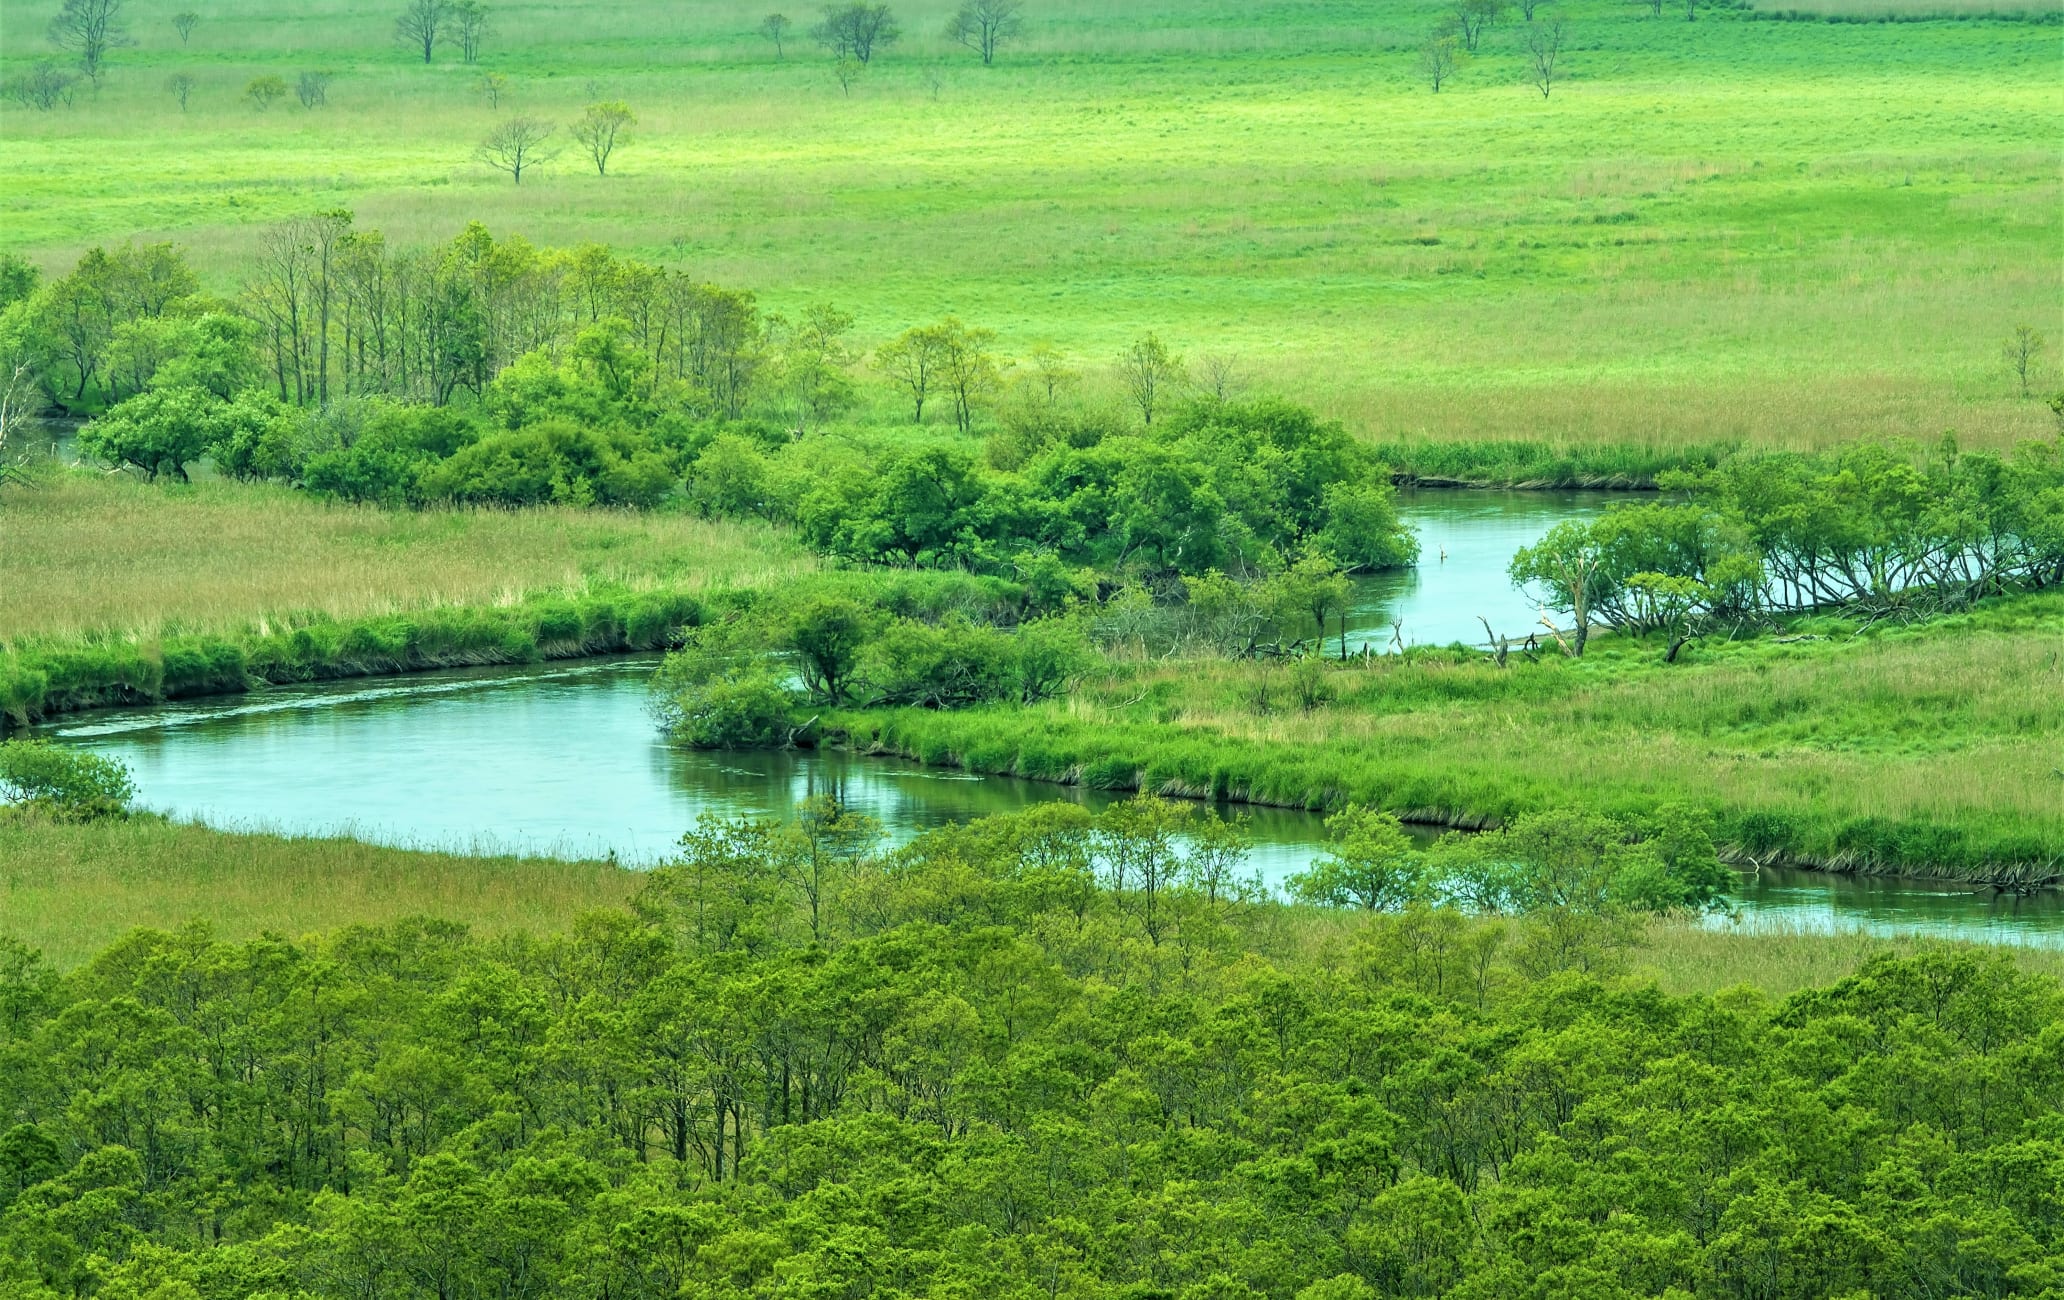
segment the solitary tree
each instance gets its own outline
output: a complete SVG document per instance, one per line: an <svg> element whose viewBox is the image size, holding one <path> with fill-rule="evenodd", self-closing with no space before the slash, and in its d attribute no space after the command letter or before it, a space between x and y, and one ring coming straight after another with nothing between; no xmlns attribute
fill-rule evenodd
<svg viewBox="0 0 2064 1300"><path fill-rule="evenodd" d="M913 424L921 423L925 404L938 379L943 343L937 326L913 327L876 350L875 366L908 393L913 405Z"/></svg>
<svg viewBox="0 0 2064 1300"><path fill-rule="evenodd" d="M166 88L177 100L182 112L186 112L191 92L196 87L196 80L192 75L185 73L177 73L166 79Z"/></svg>
<svg viewBox="0 0 2064 1300"><path fill-rule="evenodd" d="M1603 548L1588 523L1567 521L1555 526L1538 544L1518 550L1509 566L1510 578L1521 587L1538 583L1550 589L1557 605L1570 611L1574 621L1572 656L1582 658L1587 644L1591 612L1604 558Z"/></svg>
<svg viewBox="0 0 2064 1300"><path fill-rule="evenodd" d="M634 113L623 102L609 101L590 105L571 128L571 134L596 166L600 176L606 176L608 162L618 144L628 138L626 131L637 122Z"/></svg>
<svg viewBox="0 0 2064 1300"><path fill-rule="evenodd" d="M2029 396L2031 377L2040 354L2045 346L2045 338L2030 326L2024 324L2019 326L2003 348L2003 355L2012 373L2017 377L2023 398Z"/></svg>
<svg viewBox="0 0 2064 1300"><path fill-rule="evenodd" d="M1150 425L1157 407L1164 398L1169 387L1179 381L1182 371L1180 359L1172 355L1155 334L1149 333L1132 345L1121 358L1121 368L1131 400L1141 413L1144 424Z"/></svg>
<svg viewBox="0 0 2064 1300"><path fill-rule="evenodd" d="M852 88L860 79L865 69L864 65L857 60L850 57L841 57L833 64L833 76L840 86L843 94L849 97Z"/></svg>
<svg viewBox="0 0 2064 1300"><path fill-rule="evenodd" d="M1439 93L1443 86L1455 75L1463 55L1458 38L1454 34L1436 33L1420 49L1420 66L1430 85L1433 93Z"/></svg>
<svg viewBox="0 0 2064 1300"><path fill-rule="evenodd" d="M321 72L304 72L299 75L296 85L297 96L304 107L309 109L327 105L327 86L332 78L332 74Z"/></svg>
<svg viewBox="0 0 2064 1300"><path fill-rule="evenodd" d="M762 21L759 28L760 34L775 44L778 60L785 58L784 45L787 34L793 25L792 20L782 13L769 13Z"/></svg>
<svg viewBox="0 0 2064 1300"><path fill-rule="evenodd" d="M266 75L254 79L246 84L245 97L258 111L265 111L288 93L288 87L284 79L276 75Z"/></svg>
<svg viewBox="0 0 2064 1300"><path fill-rule="evenodd" d="M1452 27L1461 37L1464 50L1472 53L1476 51L1484 34L1503 12L1504 0L1459 0L1449 15Z"/></svg>
<svg viewBox="0 0 2064 1300"><path fill-rule="evenodd" d="M172 23L179 35L183 46L189 42L191 34L196 28L200 20L200 15L192 11L185 11L174 15Z"/></svg>
<svg viewBox="0 0 2064 1300"><path fill-rule="evenodd" d="M487 165L510 174L514 183L520 185L523 172L553 159L557 151L546 144L553 130L550 125L534 117L520 116L503 121L493 129L476 150L476 157Z"/></svg>
<svg viewBox="0 0 2064 1300"><path fill-rule="evenodd" d="M449 24L450 31L459 40L463 63L472 64L477 60L481 44L488 33L488 7L474 0L461 0L451 8Z"/></svg>
<svg viewBox="0 0 2064 1300"><path fill-rule="evenodd" d="M822 21L812 29L812 37L840 60L850 59L863 66L870 64L874 53L893 44L900 37L900 27L887 5L856 3L825 6Z"/></svg>
<svg viewBox="0 0 2064 1300"><path fill-rule="evenodd" d="M432 61L436 45L446 34L446 27L452 15L451 0L407 0L407 4L395 22L395 37L399 42L420 54L425 65Z"/></svg>
<svg viewBox="0 0 2064 1300"><path fill-rule="evenodd" d="M103 76L106 57L110 51L133 43L121 18L124 0L64 0L61 10L49 25L48 36L52 43L72 56L83 75L98 84Z"/></svg>
<svg viewBox="0 0 2064 1300"><path fill-rule="evenodd" d="M1533 82L1545 98L1549 97L1556 73L1556 65L1563 43L1566 29L1562 19L1558 18L1546 23L1531 27L1528 32L1526 41L1532 68Z"/></svg>
<svg viewBox="0 0 2064 1300"><path fill-rule="evenodd" d="M1197 390L1205 396L1220 402L1230 401L1244 387L1245 381L1239 359L1231 353L1208 353L1198 358Z"/></svg>
<svg viewBox="0 0 2064 1300"><path fill-rule="evenodd" d="M948 317L937 328L940 340L939 376L953 402L956 425L963 434L971 431L973 411L992 397L1001 384L1001 367L991 349L997 336L991 329L966 327L956 318Z"/></svg>
<svg viewBox="0 0 2064 1300"><path fill-rule="evenodd" d="M947 37L979 53L984 66L992 65L998 46L1020 34L1022 23L1019 13L1022 0L966 0L948 22Z"/></svg>
<svg viewBox="0 0 2064 1300"><path fill-rule="evenodd" d="M502 73L490 72L482 75L478 83L479 90L492 108L499 107L499 102L508 87L508 78Z"/></svg>

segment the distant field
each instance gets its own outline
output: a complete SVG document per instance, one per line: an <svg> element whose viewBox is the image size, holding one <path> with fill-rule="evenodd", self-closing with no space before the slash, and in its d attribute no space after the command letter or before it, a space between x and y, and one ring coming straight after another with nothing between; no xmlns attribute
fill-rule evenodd
<svg viewBox="0 0 2064 1300"><path fill-rule="evenodd" d="M1571 40L1552 99L1526 85L1522 23L1502 23L1444 93L1420 85L1414 52L1439 11L1434 3L1028 0L1028 37L988 70L940 36L944 0L897 5L908 35L843 95L822 53L792 36L785 61L754 32L766 4L497 4L481 67L418 63L388 38L394 4L216 0L183 48L169 20L188 0L132 0L135 48L118 51L104 89L48 115L8 107L0 169L0 243L59 270L93 241L173 236L227 289L269 220L340 204L399 241L447 239L472 218L546 244L598 240L761 293L779 311L830 299L858 315L863 342L946 312L999 329L1008 351L1050 341L1093 372L1149 328L1188 354L1228 353L1252 379L1306 398L1371 434L1819 444L1864 434L1933 435L1953 426L1969 446L2049 432L2053 421L2008 378L1999 346L2023 322L2049 336L2040 378L2054 388L2064 347L2064 193L2055 145L2064 121L2056 26L2032 22L1774 23L1711 10L1693 24L1615 0L1564 0ZM604 181L567 155L517 188L468 157L498 115L533 113L561 123L598 97L626 99L642 120ZM335 71L327 109L245 107L240 90L255 75ZM7 71L38 57L50 4L8 4L0 22ZM1818 0L1846 16L1925 0ZM179 70L199 81L184 115L163 86ZM510 79L499 111L478 94L485 69Z"/></svg>
<svg viewBox="0 0 2064 1300"><path fill-rule="evenodd" d="M66 473L31 491L8 490L0 505L0 644L40 637L240 630L262 618L312 613L344 618L437 606L513 602L523 596L616 582L635 589L770 581L814 566L809 556L769 529L675 516L566 509L396 512L326 505L289 489L215 482L175 488L125 478Z"/></svg>

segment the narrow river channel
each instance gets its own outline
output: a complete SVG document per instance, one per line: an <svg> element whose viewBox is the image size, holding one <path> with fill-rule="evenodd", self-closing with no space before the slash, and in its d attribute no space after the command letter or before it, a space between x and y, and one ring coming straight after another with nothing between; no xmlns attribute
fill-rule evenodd
<svg viewBox="0 0 2064 1300"><path fill-rule="evenodd" d="M43 728L43 734L119 758L132 766L145 805L221 827L354 836L392 844L656 862L700 814L784 816L804 797L825 792L878 819L898 842L940 824L1061 798L1100 808L1118 795L1042 783L983 777L834 753L694 753L663 744L651 717L646 683L656 659L633 657L568 664L459 671L262 691L245 696L79 715ZM1444 493L1407 499L1426 552L1419 573L1364 583L1349 643L1389 644L1395 619L1407 645L1481 639L1476 613L1516 633L1534 616L1532 604L1503 579L1504 562L1558 519L1601 508L1601 494ZM2000 900L1959 887L1768 872L1743 878L1736 897L1745 925L1912 932L2064 945L2064 896ZM1253 869L1274 885L1322 852L1322 818L1286 809L1240 809L1252 817Z"/></svg>

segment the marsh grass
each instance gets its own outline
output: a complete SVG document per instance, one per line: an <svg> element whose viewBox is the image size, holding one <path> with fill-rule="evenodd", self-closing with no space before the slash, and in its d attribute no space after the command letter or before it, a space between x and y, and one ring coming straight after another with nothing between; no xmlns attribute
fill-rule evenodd
<svg viewBox="0 0 2064 1300"><path fill-rule="evenodd" d="M394 849L341 838L302 838L228 832L150 819L107 825L67 826L0 818L0 931L40 950L58 967L76 966L133 927L173 928L195 919L207 921L224 939L247 939L266 932L293 936L420 915L460 922L486 933L560 931L583 911L623 905L636 887L637 874L612 864Z"/></svg>
<svg viewBox="0 0 2064 1300"><path fill-rule="evenodd" d="M1809 987L1822 987L1846 977L1872 957L1886 952L1908 957L1921 950L1951 948L2004 954L2025 971L2064 979L2064 949L2016 944L1997 945L1917 937L1885 937L1854 930L1712 929L1684 919L1669 918L1652 921L1628 959L1634 976L1652 978L1664 992L1676 995L1716 993L1726 988L1748 986L1778 998Z"/></svg>
<svg viewBox="0 0 2064 1300"><path fill-rule="evenodd" d="M2005 865L2053 879L2064 854L2064 785L2056 774L2064 733L2064 596L2055 593L2000 603L1920 628L1862 635L1831 619L1805 628L1813 640L1697 644L1678 665L1663 665L1661 646L1623 638L1596 639L1584 662L1553 657L1500 670L1478 654L1431 651L1329 667L1332 703L1307 711L1286 707L1279 666L1209 659L1111 661L1063 702L1017 710L878 711L839 718L850 745L976 770L1091 785L1319 808L1360 801L1426 820L1469 826L1547 807L1578 805L1629 815L1672 800L1711 807L1742 851L1858 870L1977 877ZM1279 675L1264 709L1262 677Z"/></svg>
<svg viewBox="0 0 2064 1300"><path fill-rule="evenodd" d="M187 47L170 29L173 0L135 0L136 49L120 51L105 88L62 114L12 113L0 172L0 243L59 269L92 241L169 235L188 245L217 288L233 284L268 222L338 204L401 243L448 239L472 218L545 244L596 240L761 293L777 311L831 299L857 314L862 345L947 312L999 329L1009 352L1052 341L1099 385L1121 347L1151 328L1181 351L1238 354L1252 383L1292 393L1374 435L1703 444L1731 439L1805 447L1867 434L1933 435L1954 426L1967 445L2002 445L2051 428L2041 403L2021 400L1999 360L2000 341L2023 321L2063 342L2064 190L2052 147L2064 119L2051 26L2022 22L1853 23L1649 20L1621 0L1565 0L1575 33L1567 82L1546 102L1525 84L1521 23L1501 24L1451 91L1425 93L1412 62L1439 0L1380 7L1183 0L1159 8L1044 0L1024 43L984 70L938 37L943 5L906 12L907 36L847 99L807 43L777 64L748 4L500 5L484 65L513 83L500 111L476 94L477 68L414 64L388 38L389 15L334 1L220 0ZM570 119L592 87L637 109L640 128L605 182L563 160L516 188L468 160L498 112ZM252 113L237 97L249 77L306 65L338 71L328 110ZM46 14L17 4L0 13L7 68L36 54ZM172 70L201 79L190 113L176 112L160 87ZM1822 0L1829 5L1966 7L1981 0Z"/></svg>
<svg viewBox="0 0 2064 1300"><path fill-rule="evenodd" d="M761 585L813 569L809 555L772 529L672 515L565 509L400 512L325 504L283 487L201 481L186 487L144 484L124 476L72 472L0 496L0 650L99 637L141 640L182 633L230 634L264 630L269 620L348 619L457 606L510 606L539 595L572 595L606 586L631 591L694 591L718 585Z"/></svg>

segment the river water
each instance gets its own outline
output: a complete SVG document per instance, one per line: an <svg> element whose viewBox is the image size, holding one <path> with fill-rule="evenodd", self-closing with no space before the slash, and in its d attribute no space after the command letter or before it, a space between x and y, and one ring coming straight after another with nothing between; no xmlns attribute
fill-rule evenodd
<svg viewBox="0 0 2064 1300"><path fill-rule="evenodd" d="M455 671L257 692L244 696L78 715L42 729L45 734L128 762L147 806L221 827L352 836L400 845L656 862L700 813L784 817L804 797L827 793L880 820L898 842L945 823L1063 798L1099 809L1118 795L833 753L696 753L663 744L649 711L647 681L656 659L642 656L559 665ZM1480 611L1503 633L1534 616L1534 604L1503 580L1504 563L1556 520L1601 508L1601 494L1445 493L1407 498L1407 514L1421 529L1424 557L1418 574L1364 582L1352 626L1376 649L1390 643L1396 618L1407 645L1481 639ZM1770 872L1741 879L1738 924L1817 930L1912 931L2064 946L2064 896L1999 900L1958 887ZM1274 885L1322 852L1322 818L1290 809L1224 809L1253 819L1252 869Z"/></svg>

